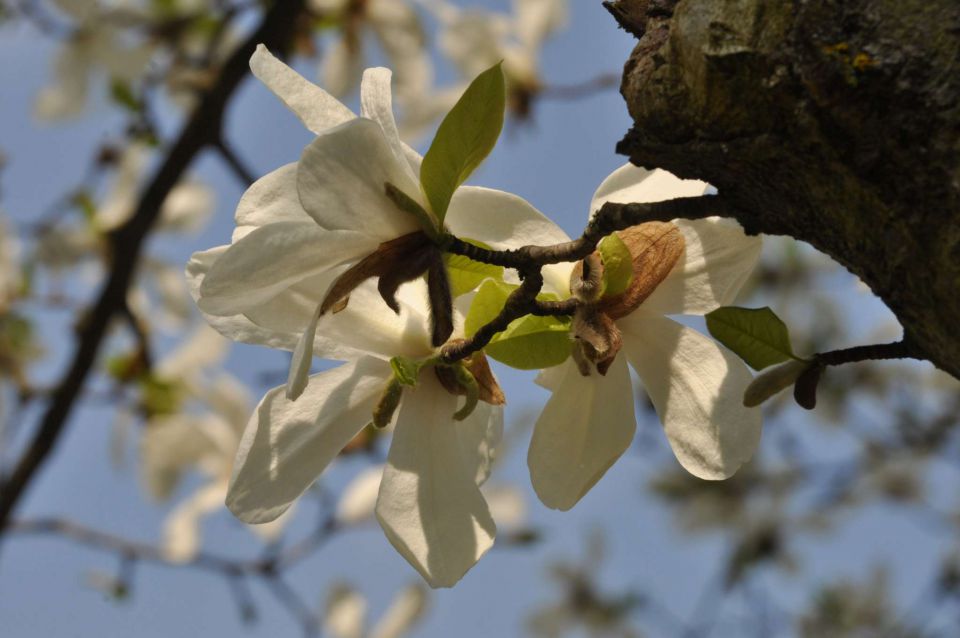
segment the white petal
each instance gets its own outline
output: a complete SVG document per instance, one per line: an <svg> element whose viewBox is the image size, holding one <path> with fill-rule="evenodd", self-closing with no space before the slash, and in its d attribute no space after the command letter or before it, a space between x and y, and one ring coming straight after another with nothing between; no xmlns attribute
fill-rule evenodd
<svg viewBox="0 0 960 638"><path fill-rule="evenodd" d="M321 67L322 84L332 95L339 98L347 95L355 88L363 67L362 51L355 49L346 38L340 38L324 51Z"/></svg>
<svg viewBox="0 0 960 638"><path fill-rule="evenodd" d="M303 123L312 133L317 134L355 118L355 114L330 94L307 80L274 56L261 44L257 48L250 61L250 67L254 75L268 87Z"/></svg>
<svg viewBox="0 0 960 638"><path fill-rule="evenodd" d="M391 372L387 363L371 358L364 358L313 376L301 397L295 403L285 399L283 386L269 391L257 408L245 431L239 447L226 504L236 516L248 524L272 521L285 511L306 490L347 443L369 422L375 405Z"/></svg>
<svg viewBox="0 0 960 638"><path fill-rule="evenodd" d="M453 232L459 236L482 241L497 249L508 249L534 244L544 245L569 241L569 237L561 228L521 197L502 191L480 187L462 186L454 193L445 221Z"/></svg>
<svg viewBox="0 0 960 638"><path fill-rule="evenodd" d="M240 199L235 212L236 229L234 237L234 241L258 227L277 222L313 222L312 218L302 208L297 190L297 163L290 163L260 178L249 187Z"/></svg>
<svg viewBox="0 0 960 638"><path fill-rule="evenodd" d="M208 326L201 324L174 350L157 363L154 371L159 377L174 380L178 380L187 375L219 363L226 355L229 348L229 342Z"/></svg>
<svg viewBox="0 0 960 638"><path fill-rule="evenodd" d="M229 373L219 373L210 383L205 386L203 399L225 422L233 426L237 439L237 444L252 411L252 401L247 387Z"/></svg>
<svg viewBox="0 0 960 638"><path fill-rule="evenodd" d="M370 632L370 638L399 638L409 632L421 619L426 609L428 593L421 584L413 584L403 588L396 596L393 601L380 620Z"/></svg>
<svg viewBox="0 0 960 638"><path fill-rule="evenodd" d="M59 51L55 64L55 82L41 89L35 104L35 110L37 117L43 120L58 120L75 117L81 113L85 107L89 86L90 60L81 47L74 42L69 42Z"/></svg>
<svg viewBox="0 0 960 638"><path fill-rule="evenodd" d="M312 358L317 326L320 314L320 306L318 306L296 346L292 355L286 388L286 397L293 402L301 395L307 384Z"/></svg>
<svg viewBox="0 0 960 638"><path fill-rule="evenodd" d="M209 187L197 180L187 179L179 183L169 194L164 203L160 213L159 229L167 232L188 233L195 233L202 229L210 218L215 206L215 195Z"/></svg>
<svg viewBox="0 0 960 638"><path fill-rule="evenodd" d="M215 482L200 488L197 492L177 506L169 515L164 523L162 535L162 549L166 559L178 563L187 562L195 558L200 546L200 524L203 517L223 507L226 488L225 482Z"/></svg>
<svg viewBox="0 0 960 638"><path fill-rule="evenodd" d="M338 345L387 359L397 355L415 358L429 356L434 352L430 344L426 283L421 278L400 287L397 297L401 310L399 316L389 309L379 294L374 280L369 280L351 293L347 308L341 312L323 316L318 325L319 334Z"/></svg>
<svg viewBox="0 0 960 638"><path fill-rule="evenodd" d="M298 189L302 206L321 227L333 230L357 230L383 242L420 229L413 216L400 210L385 194L385 184L389 182L423 204L419 184L411 179L408 166L395 156L379 124L370 120L359 118L321 135L304 150L298 172Z"/></svg>
<svg viewBox="0 0 960 638"><path fill-rule="evenodd" d="M409 148L401 142L393 112L391 89L391 80L392 72L388 69L380 67L367 69L363 74L361 89L361 116L374 121L381 125L385 138L399 163L406 171L411 182L415 183L419 180L407 160Z"/></svg>
<svg viewBox="0 0 960 638"><path fill-rule="evenodd" d="M683 180L662 169L647 170L628 163L611 173L599 186L593 197L590 208L591 217L605 202L626 203L645 203L661 201L682 197L691 197L701 195L710 187L704 182L696 180Z"/></svg>
<svg viewBox="0 0 960 638"><path fill-rule="evenodd" d="M502 484L493 486L486 484L482 491L486 499L492 515L500 530L517 530L527 521L527 507L522 492L513 485Z"/></svg>
<svg viewBox="0 0 960 638"><path fill-rule="evenodd" d="M644 302L643 309L651 314L705 314L721 306L731 304L754 268L760 256L762 241L759 236L747 236L736 221L716 218L692 221L680 220L675 222L683 234L685 242L684 255L667 277Z"/></svg>
<svg viewBox="0 0 960 638"><path fill-rule="evenodd" d="M422 280L401 286L398 296L401 307L400 316L388 310L376 289L376 281L370 280L352 292L347 310L323 317L320 332L315 338L313 351L316 356L343 361L370 354L386 359L396 356L420 357L432 354L427 321L426 288ZM302 336L303 327L309 322L313 312L339 271L332 271L297 283L268 300L242 314L227 316L203 315L207 322L219 333L232 340L293 351ZM187 268L187 277L194 300L200 299L199 289L207 273L229 247L224 246L193 254Z"/></svg>
<svg viewBox="0 0 960 638"><path fill-rule="evenodd" d="M218 316L203 313L205 320L218 332L229 339L240 342L262 345L277 349L294 350L300 335L293 331L285 332L265 328L254 323L244 315ZM229 246L219 246L206 251L194 253L187 264L186 275L193 300L198 301L200 297L200 287L213 264L225 253Z"/></svg>
<svg viewBox="0 0 960 638"><path fill-rule="evenodd" d="M275 543L280 537L287 524L294 518L296 507L292 506L277 518L269 522L256 524L247 525L247 528L261 540L266 543Z"/></svg>
<svg viewBox="0 0 960 638"><path fill-rule="evenodd" d="M457 402L430 375L424 375L418 386L403 397L376 508L377 517L390 542L432 587L449 587L455 584L494 543L495 525L485 502L476 484L472 461L464 456L459 425L451 420Z"/></svg>
<svg viewBox="0 0 960 638"><path fill-rule="evenodd" d="M497 454L497 450L503 436L504 420L502 406L494 406L481 401L471 415L466 419L456 424L460 435L460 440L464 457L472 461L476 469L474 474L477 485L482 485L490 475Z"/></svg>
<svg viewBox="0 0 960 638"><path fill-rule="evenodd" d="M761 414L759 408L745 408L742 403L743 394L752 377L744 364L732 353L697 331L665 318L638 311L617 322L623 333L623 350L640 377L656 409L675 455L683 467L692 474L703 479L715 480L727 478L752 457L759 443L761 432Z"/></svg>
<svg viewBox="0 0 960 638"><path fill-rule="evenodd" d="M340 522L348 525L361 523L373 517L384 467L383 465L378 464L364 470L353 479L344 490L338 503L336 513L336 519Z"/></svg>
<svg viewBox="0 0 960 638"><path fill-rule="evenodd" d="M372 251L370 239L362 234L350 232L331 232L308 223L280 222L258 228L227 249L211 267L200 287L199 307L206 313L227 316L240 313L270 299L297 282L331 269L348 260L361 258Z"/></svg>
<svg viewBox="0 0 960 638"><path fill-rule="evenodd" d="M516 30L520 41L529 49L536 50L549 35L565 26L568 19L568 5L567 0L514 0L514 11L516 15Z"/></svg>
<svg viewBox="0 0 960 638"><path fill-rule="evenodd" d="M572 359L563 364L564 375L536 422L527 460L534 489L543 503L552 509L569 510L579 501L631 444L636 429L632 384L623 354L617 357L604 376L595 373L587 377L582 376Z"/></svg>
<svg viewBox="0 0 960 638"><path fill-rule="evenodd" d="M151 419L144 429L140 442L141 478L145 488L152 498L165 501L171 495L185 472L201 464L203 459L210 456L219 457L222 453L222 444L219 433L210 420L186 415L173 415L163 418Z"/></svg>
<svg viewBox="0 0 960 638"><path fill-rule="evenodd" d="M367 604L364 598L352 588L346 585L336 585L331 587L327 601L324 616L324 631L335 638L362 638L364 634L364 629Z"/></svg>

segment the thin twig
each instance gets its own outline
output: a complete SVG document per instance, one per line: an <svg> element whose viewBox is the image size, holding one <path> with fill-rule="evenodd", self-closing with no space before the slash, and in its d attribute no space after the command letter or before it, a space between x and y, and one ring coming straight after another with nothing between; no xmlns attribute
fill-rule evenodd
<svg viewBox="0 0 960 638"><path fill-rule="evenodd" d="M221 137L214 141L213 147L231 170L236 179L246 188L256 181L256 177L253 172L247 165L238 155L230 144Z"/></svg>

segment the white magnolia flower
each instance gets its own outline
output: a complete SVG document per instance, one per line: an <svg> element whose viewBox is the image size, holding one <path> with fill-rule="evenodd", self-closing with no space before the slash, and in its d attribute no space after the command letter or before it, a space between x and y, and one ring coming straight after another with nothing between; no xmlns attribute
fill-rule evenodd
<svg viewBox="0 0 960 638"><path fill-rule="evenodd" d="M129 220L135 211L151 151L150 147L141 143L133 143L123 151L116 169L111 188L97 208L95 218L95 226L102 232L114 230ZM195 178L187 177L171 189L161 208L156 230L179 233L191 233L200 231L212 215L215 204L214 194L211 189Z"/></svg>
<svg viewBox="0 0 960 638"><path fill-rule="evenodd" d="M324 629L335 638L399 638L409 633L421 619L426 609L428 593L422 586L415 584L403 588L397 594L379 621L369 631L366 626L367 603L364 597L349 585L334 586L329 593L324 616Z"/></svg>
<svg viewBox="0 0 960 638"><path fill-rule="evenodd" d="M443 0L420 0L437 18L441 24L438 40L441 51L451 60L459 72L461 80L447 87L431 88L432 72L419 90L402 93L398 100L401 111L399 126L403 135L409 139L417 139L453 107L474 77L502 60L510 94L510 107L521 116L527 115L530 98L541 89L539 54L544 41L567 23L568 0L515 0L513 14L509 15L472 8L462 9Z"/></svg>
<svg viewBox="0 0 960 638"><path fill-rule="evenodd" d="M340 35L323 54L320 76L322 85L334 96L341 97L351 92L359 82L364 66L364 45L365 33L371 33L386 56L390 67L394 72L394 90L400 100L409 95L423 94L433 82L433 71L421 22L416 12L407 0L311 0L309 7L319 15L337 18L340 22Z"/></svg>
<svg viewBox="0 0 960 638"><path fill-rule="evenodd" d="M345 310L319 315L331 284L350 266L381 250L382 244L421 232L413 216L398 209L383 190L388 181L429 210L418 184L421 157L399 140L391 106L390 71L370 68L362 78L360 118L324 91L304 79L260 47L250 62L254 73L319 137L306 148L299 162L282 168L257 181L239 201L233 243L193 255L187 271L197 303L215 328L231 338L295 351L288 386L271 390L260 403L243 436L227 504L240 519L253 523L272 521L309 487L339 452L369 421L393 375L389 359L399 356L420 360L437 354L431 343L426 285L421 278L399 288L396 298L398 313L389 310L371 279L352 290ZM483 401L464 421L453 422L458 400L429 368L420 375L418 386L405 389L395 416L395 430L375 512L390 542L434 586L452 586L492 544L496 528L478 486L488 475L493 450L502 430L502 408ZM491 189L461 187L454 196L445 219L452 232L503 249L563 235L523 199ZM311 355L350 361L340 367L307 378Z"/></svg>
<svg viewBox="0 0 960 638"><path fill-rule="evenodd" d="M193 335L156 365L153 374L155 381L173 387L186 403L171 413L150 418L145 425L140 447L142 480L145 488L152 498L163 501L169 500L184 474L197 471L208 479L173 509L165 520L162 532L162 546L168 560L183 562L191 560L200 548L200 525L204 517L223 508L233 464L242 433L250 414L251 401L246 389L233 377L222 372L211 375L226 354L228 342L207 326L201 326ZM285 516L266 526L250 526L251 530L267 542L275 540L289 517ZM201 406L201 411L190 410Z"/></svg>
<svg viewBox="0 0 960 638"><path fill-rule="evenodd" d="M743 407L742 396L752 377L743 363L734 354L697 331L667 318L663 315L701 315L732 301L759 258L760 238L746 236L735 222L713 219L646 225L620 233L634 253L634 279L625 296L634 295L629 304L600 303L600 310L608 316L622 342L616 358L600 361L607 374L600 374L591 362L570 360L544 372L538 381L553 392L536 424L527 460L534 489L548 507L565 510L573 507L630 445L636 428L633 392L627 363L636 371L658 414L677 460L691 473L703 479L727 479L752 456L758 444L761 427L760 410ZM628 164L614 172L601 184L592 201L591 212L595 212L606 202L649 202L703 194L706 183L679 179L663 170L646 171ZM628 234L646 226L647 230L631 239Z"/></svg>
<svg viewBox="0 0 960 638"><path fill-rule="evenodd" d="M124 30L122 26L109 18L110 12L118 7L106 7L100 2L89 0L53 0L56 7L73 21L73 32L65 41L55 60L53 82L42 89L37 98L35 110L38 117L45 120L58 120L78 116L85 107L92 76L100 69L111 78L129 81L142 75L154 48L146 42L131 45L124 36Z"/></svg>
<svg viewBox="0 0 960 638"><path fill-rule="evenodd" d="M438 1L430 3L443 26L439 36L439 47L458 68L464 78L471 78L503 59L505 73L510 81L531 88L539 87L539 52L545 40L567 24L568 0L514 0L513 15L508 15L474 9L460 9L450 3Z"/></svg>

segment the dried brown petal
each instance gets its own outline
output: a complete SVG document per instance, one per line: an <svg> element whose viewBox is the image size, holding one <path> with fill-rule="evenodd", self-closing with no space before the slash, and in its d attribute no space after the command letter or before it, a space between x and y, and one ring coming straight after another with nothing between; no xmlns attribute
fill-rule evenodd
<svg viewBox="0 0 960 638"><path fill-rule="evenodd" d="M595 252L576 263L570 277L570 293L579 300L588 303L597 301L602 291L602 287L604 268L599 253Z"/></svg>
<svg viewBox="0 0 960 638"><path fill-rule="evenodd" d="M616 296L605 298L599 304L604 313L615 320L626 316L639 307L669 274L683 254L685 246L683 235L674 223L650 222L619 231L618 235L631 252L633 264L633 277L627 290Z"/></svg>
<svg viewBox="0 0 960 638"><path fill-rule="evenodd" d="M380 244L376 250L340 275L330 287L321 305L321 315L340 306L353 290L369 278L376 277L383 278L378 287L386 302L395 312L399 312L399 308L392 293L404 282L414 279L425 271L429 264L424 262L423 253L436 250L423 232L414 232ZM421 270L411 275L417 268Z"/></svg>
<svg viewBox="0 0 960 638"><path fill-rule="evenodd" d="M614 321L595 304L579 306L573 318L572 334L578 341L581 352L587 360L595 364L598 372L604 375L622 347L622 335Z"/></svg>

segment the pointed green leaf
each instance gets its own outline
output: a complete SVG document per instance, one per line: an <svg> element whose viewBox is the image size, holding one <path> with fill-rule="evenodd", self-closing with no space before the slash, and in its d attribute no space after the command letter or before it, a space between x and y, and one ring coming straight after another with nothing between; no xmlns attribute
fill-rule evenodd
<svg viewBox="0 0 960 638"><path fill-rule="evenodd" d="M503 126L505 105L505 82L500 63L477 76L442 122L432 143L423 160L420 177L421 186L432 208L433 213L441 225L454 192L482 162L494 148Z"/></svg>
<svg viewBox="0 0 960 638"><path fill-rule="evenodd" d="M728 348L739 356L751 367L756 370L761 370L771 365L799 358L793 354L786 324L768 307L753 309L734 307L722 307L706 314L706 324L711 335Z"/></svg>
<svg viewBox="0 0 960 638"><path fill-rule="evenodd" d="M628 248L616 232L606 237L599 243L598 247L604 267L603 280L603 294L610 296L618 295L627 290L633 277L633 271L632 256Z"/></svg>
<svg viewBox="0 0 960 638"><path fill-rule="evenodd" d="M452 294L454 298L473 290L487 278L499 281L503 281L504 268L502 267L475 261L465 256L446 253L442 257L447 268ZM489 246L479 241L463 239L468 243L489 249Z"/></svg>
<svg viewBox="0 0 960 638"><path fill-rule="evenodd" d="M484 350L491 358L518 369L538 369L559 365L570 356L572 345L569 334L570 320L566 318L550 317L538 317L529 315L512 321L505 331L497 334ZM480 287L465 320L465 333L470 337L482 326L495 318L502 309L508 297L518 286L487 279ZM556 299L555 295L540 295L540 299Z"/></svg>

